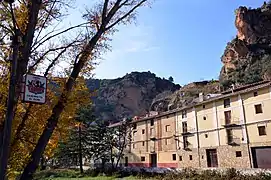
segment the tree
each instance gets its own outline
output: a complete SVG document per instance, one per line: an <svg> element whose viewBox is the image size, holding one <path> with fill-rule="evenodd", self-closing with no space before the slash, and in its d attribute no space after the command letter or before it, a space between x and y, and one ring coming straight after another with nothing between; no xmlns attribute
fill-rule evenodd
<svg viewBox="0 0 271 180"><path fill-rule="evenodd" d="M174 81L173 77L171 75L168 79L169 81L173 83Z"/></svg>
<svg viewBox="0 0 271 180"><path fill-rule="evenodd" d="M9 136L11 132L11 122L14 117L19 101L19 91L22 80L25 73L29 72L33 73L44 70L44 75L47 76L54 67L62 61L67 61L69 66L62 73L67 79L63 86L60 93L48 114L46 122L38 140L33 145L34 147L31 153L27 164L20 179L31 179L38 166L40 160L53 133L57 126L62 115L69 103L74 86L79 74L86 75L93 69L93 61L101 55L103 51L109 48L107 43L111 35L117 30L116 26L120 24L127 24L133 21L135 17L137 9L141 6L146 4L147 0L104 0L87 10L84 16L86 23L79 24L57 32L53 25L57 24L63 17L62 7L69 7L69 2L62 0L34 0L32 1L16 1L16 3L3 3L0 7L1 18L0 27L0 33L3 44L1 47L3 59L0 61L7 62L7 57L12 56L12 66L13 70L10 73L12 77L10 82L9 97L5 126L2 137L3 141L1 156L1 178L4 179L6 167L6 160L9 150L8 148L10 143ZM12 36L14 41L11 53L8 46L8 36ZM73 36L70 36L71 31L76 29ZM34 105L30 104L26 110ZM69 35L64 37L65 33Z"/></svg>
<svg viewBox="0 0 271 180"><path fill-rule="evenodd" d="M53 108L51 116L48 118L46 126L40 137L36 146L31 155L30 161L25 168L21 177L21 179L26 180L32 178L33 174L37 168L41 157L44 150L52 134L58 123L59 118L67 103L67 99L72 91L74 83L80 72L86 70L88 66L89 60L100 54L101 49L105 46L105 41L108 40L108 35L112 34L116 30L115 26L121 23L127 24L128 23L135 18L135 10L139 7L145 4L147 0L117 0L115 1L105 0L92 9L84 16L90 24L90 28L92 29L92 33L89 35L89 39L87 39L77 55L78 58L74 60L74 64L72 68L71 72L60 97L57 103ZM36 3L32 3L32 5Z"/></svg>

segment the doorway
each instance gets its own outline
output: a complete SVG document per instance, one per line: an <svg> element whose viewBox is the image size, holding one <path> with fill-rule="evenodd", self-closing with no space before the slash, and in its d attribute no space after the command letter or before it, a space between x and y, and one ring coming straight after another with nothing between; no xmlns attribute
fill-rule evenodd
<svg viewBox="0 0 271 180"><path fill-rule="evenodd" d="M150 166L153 167L157 167L157 154L150 154Z"/></svg>
<svg viewBox="0 0 271 180"><path fill-rule="evenodd" d="M218 167L217 151L216 149L206 149L207 161L207 166L210 167Z"/></svg>

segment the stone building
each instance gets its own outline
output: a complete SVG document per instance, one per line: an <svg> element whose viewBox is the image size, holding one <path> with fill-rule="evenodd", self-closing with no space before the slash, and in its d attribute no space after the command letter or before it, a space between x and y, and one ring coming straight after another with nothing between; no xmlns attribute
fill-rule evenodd
<svg viewBox="0 0 271 180"><path fill-rule="evenodd" d="M151 167L170 167L174 168L191 167L198 167L205 168L209 167L234 168L271 168L271 82L265 81L229 90L218 95L206 95L200 94L198 102L193 105L173 110L166 112L135 119L131 122L133 126L131 130L132 136L132 141L125 154L123 161L124 165L128 166Z"/></svg>

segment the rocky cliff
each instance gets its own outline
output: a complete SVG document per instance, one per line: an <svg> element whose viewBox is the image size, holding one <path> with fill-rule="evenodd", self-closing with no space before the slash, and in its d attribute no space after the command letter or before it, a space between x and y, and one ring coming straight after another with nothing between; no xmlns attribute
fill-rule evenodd
<svg viewBox="0 0 271 180"><path fill-rule="evenodd" d="M164 92L168 92L171 94L177 90L179 90L181 86L177 84L175 84L168 80L157 77L155 74L148 72L133 72L128 74L121 78L106 80L90 79L86 82L88 86L91 91L97 90L96 96L93 99L96 116L101 119L113 121L118 121L125 117L129 117L145 115L150 110L150 106L154 98L159 94Z"/></svg>
<svg viewBox="0 0 271 180"><path fill-rule="evenodd" d="M121 78L113 79L109 80L105 79L101 80L97 79L90 79L86 82L91 91L97 90L97 92L93 99L96 116L100 119L116 122L126 117L142 116L151 111L156 111L160 112L192 104L196 102L200 92L202 92L206 94L219 92L219 81L204 81L191 83L182 87L166 79L157 77L156 75L150 72L133 72Z"/></svg>
<svg viewBox="0 0 271 180"><path fill-rule="evenodd" d="M258 81L271 79L271 3L264 3L261 7L256 9L252 9L244 7L239 7L235 12L236 16L235 25L237 29L237 36L232 41L227 44L225 51L221 58L223 65L220 74L220 82L223 89L228 89L233 83L236 86L253 83Z"/></svg>

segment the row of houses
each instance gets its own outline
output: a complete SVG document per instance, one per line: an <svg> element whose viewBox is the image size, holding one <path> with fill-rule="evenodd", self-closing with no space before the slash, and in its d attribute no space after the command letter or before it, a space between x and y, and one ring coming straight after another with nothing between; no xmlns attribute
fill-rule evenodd
<svg viewBox="0 0 271 180"><path fill-rule="evenodd" d="M198 102L190 106L180 108L163 113L159 113L140 118L134 118L131 123L131 141L126 150L123 162L126 166L151 167L169 167L173 168L194 167L199 167L203 168L214 167L229 168L227 167L240 168L271 168L271 82L265 81L233 89L222 93L218 95L199 95Z"/></svg>

